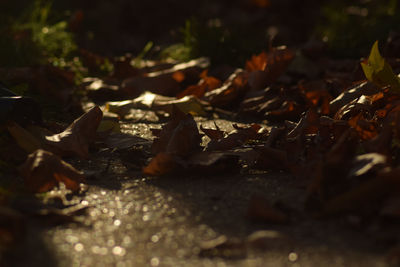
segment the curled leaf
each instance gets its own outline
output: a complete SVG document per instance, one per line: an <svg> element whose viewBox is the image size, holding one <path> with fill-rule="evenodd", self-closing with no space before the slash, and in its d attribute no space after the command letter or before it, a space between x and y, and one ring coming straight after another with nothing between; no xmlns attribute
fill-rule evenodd
<svg viewBox="0 0 400 267"><path fill-rule="evenodd" d="M102 112L97 105L90 110L86 113L77 119L70 125L61 133L46 137L45 143L50 150L57 154L62 156L67 155L76 155L82 158L87 158L88 156L89 144L93 142L96 136L96 132L98 127L99 126L103 116Z"/></svg>
<svg viewBox="0 0 400 267"><path fill-rule="evenodd" d="M76 191L79 189L79 184L85 181L84 177L82 173L78 171L71 165L63 161L57 156L49 152L42 150L36 150L34 153L30 154L24 164L19 169L21 175L24 179L26 187L31 191L39 193L46 192L50 190L61 182L65 184L66 188Z"/></svg>

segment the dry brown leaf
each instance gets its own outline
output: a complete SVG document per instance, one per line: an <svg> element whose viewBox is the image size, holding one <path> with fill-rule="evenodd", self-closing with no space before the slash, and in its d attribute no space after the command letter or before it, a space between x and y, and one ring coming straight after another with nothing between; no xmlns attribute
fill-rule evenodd
<svg viewBox="0 0 400 267"><path fill-rule="evenodd" d="M260 250L265 250L281 248L287 247L288 245L292 245L292 242L288 237L281 233L277 231L271 230L261 230L254 232L248 236L246 241L248 249L249 248Z"/></svg>
<svg viewBox="0 0 400 267"><path fill-rule="evenodd" d="M355 116L348 120L349 125L354 129L355 129L357 133L362 140L370 140L377 136L378 134L377 123L373 121L369 121L365 119L362 113L359 113L359 114Z"/></svg>
<svg viewBox="0 0 400 267"><path fill-rule="evenodd" d="M171 120L165 125L163 127L157 139L154 140L152 147L152 151L155 155L160 152L164 152L176 155L183 156L187 155L191 152L196 151L200 148L201 137L198 131L196 123L193 118L190 114L186 114L179 110L178 108L174 107L171 117Z"/></svg>
<svg viewBox="0 0 400 267"><path fill-rule="evenodd" d="M49 152L42 150L38 150L31 154L30 154L24 164L20 166L19 170L25 182L26 187L31 191L37 193L46 192L50 190L61 182L65 184L66 188L76 191L79 190L79 184L85 181L83 174L75 169L74 167L63 161L57 156Z"/></svg>
<svg viewBox="0 0 400 267"><path fill-rule="evenodd" d="M255 139L257 136L259 131L262 127L257 124L253 124L248 127L242 128L241 128L233 126L237 129L236 130L225 137L220 139L212 139L208 144L206 149L207 151L224 150L229 150L233 148L241 146L251 139Z"/></svg>
<svg viewBox="0 0 400 267"><path fill-rule="evenodd" d="M61 156L68 155L76 155L82 158L88 158L89 144L95 141L96 136L96 132L99 125L101 121L103 116L102 112L98 106L95 106L86 113L77 119L70 125L61 133L46 137L45 143L48 148L56 154Z"/></svg>
<svg viewBox="0 0 400 267"><path fill-rule="evenodd" d="M284 46L280 47L271 48L268 53L263 52L256 56L253 56L250 60L246 62L246 69L250 74L249 78L249 82L252 88L257 89L262 89L266 87L269 83L276 81L287 68L289 64L293 59L295 55L293 51L289 49Z"/></svg>
<svg viewBox="0 0 400 267"><path fill-rule="evenodd" d="M176 95L180 91L180 87L179 83L173 78L171 74L163 74L153 77L149 77L137 76L129 78L123 81L121 88L122 92L128 97L136 97L140 95L146 91L150 91L154 93L162 95L171 96Z"/></svg>
<svg viewBox="0 0 400 267"><path fill-rule="evenodd" d="M216 128L217 129L213 129L205 128L201 125L200 124L200 129L212 140L218 140L223 138L225 134L224 131L221 131L218 126L214 120L214 124Z"/></svg>
<svg viewBox="0 0 400 267"><path fill-rule="evenodd" d="M205 93L204 97L212 106L219 107L228 107L234 103L234 102L239 100L249 90L248 81L248 73L240 69L238 69L225 81L221 87L215 89Z"/></svg>
<svg viewBox="0 0 400 267"><path fill-rule="evenodd" d="M363 95L372 95L376 94L380 92L380 89L378 88L373 84L369 82L363 82L363 83L355 85L344 92L330 102L330 107L329 107L331 114L336 114L339 110L339 109L348 104L354 100L357 99Z"/></svg>
<svg viewBox="0 0 400 267"><path fill-rule="evenodd" d="M188 82L197 82L202 69L208 67L209 61L203 57L198 59L195 59L188 62L177 64L168 69L165 69L145 74L147 76L138 76L125 79L122 83L121 89L128 97L136 97L146 91L147 91L166 96L176 96L181 90L181 84Z"/></svg>
<svg viewBox="0 0 400 267"><path fill-rule="evenodd" d="M216 257L232 259L235 258L242 258L247 256L247 250L245 242L238 240L228 240L227 236L222 235L215 239L203 242L200 246L201 248L199 256L204 257Z"/></svg>
<svg viewBox="0 0 400 267"><path fill-rule="evenodd" d="M14 122L10 122L7 126L7 129L11 135L20 147L24 150L29 153L31 153L38 149L42 148L42 144L41 144L40 140L39 140L26 130Z"/></svg>
<svg viewBox="0 0 400 267"><path fill-rule="evenodd" d="M200 75L202 79L199 81L197 85L192 85L188 87L177 95L177 98L182 98L182 97L191 95L195 96L199 98L202 98L206 92L211 91L222 86L220 85L222 84L220 80L214 77L210 76L207 75L207 70L206 70Z"/></svg>

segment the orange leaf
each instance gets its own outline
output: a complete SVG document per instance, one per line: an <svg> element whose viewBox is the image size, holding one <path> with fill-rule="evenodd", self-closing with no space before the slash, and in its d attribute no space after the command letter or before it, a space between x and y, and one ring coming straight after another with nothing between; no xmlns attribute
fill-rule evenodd
<svg viewBox="0 0 400 267"><path fill-rule="evenodd" d="M149 164L142 169L142 173L145 175L155 176L164 175L169 173L173 171L177 165L172 155L166 153L160 152L162 153L158 153L154 158L153 157Z"/></svg>

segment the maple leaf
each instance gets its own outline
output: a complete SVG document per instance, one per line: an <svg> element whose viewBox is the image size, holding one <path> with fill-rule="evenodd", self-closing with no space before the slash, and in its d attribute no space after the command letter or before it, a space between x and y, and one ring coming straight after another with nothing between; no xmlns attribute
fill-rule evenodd
<svg viewBox="0 0 400 267"><path fill-rule="evenodd" d="M20 166L19 170L21 175L24 179L26 187L31 191L39 193L46 192L50 190L61 182L65 184L66 188L76 191L79 189L79 184L85 181L83 174L75 169L74 167L63 161L57 156L47 151L39 149L29 155L24 164Z"/></svg>
<svg viewBox="0 0 400 267"><path fill-rule="evenodd" d="M88 156L89 144L95 140L96 134L97 129L103 117L102 112L98 106L95 106L86 113L77 119L62 132L51 136L46 136L45 141L45 145L51 150L55 153L62 156L67 155L76 155L82 158L87 158Z"/></svg>

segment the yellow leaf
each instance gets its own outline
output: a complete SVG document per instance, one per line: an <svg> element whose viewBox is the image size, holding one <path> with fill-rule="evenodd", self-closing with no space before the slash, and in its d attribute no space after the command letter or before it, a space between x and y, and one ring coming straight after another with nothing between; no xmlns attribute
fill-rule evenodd
<svg viewBox="0 0 400 267"><path fill-rule="evenodd" d="M400 81L398 77L394 73L391 67L384 59L381 55L379 51L378 44L377 40L372 47L368 60L361 63L364 73L367 79L372 82L378 86L382 87L390 85L392 92L400 93Z"/></svg>

